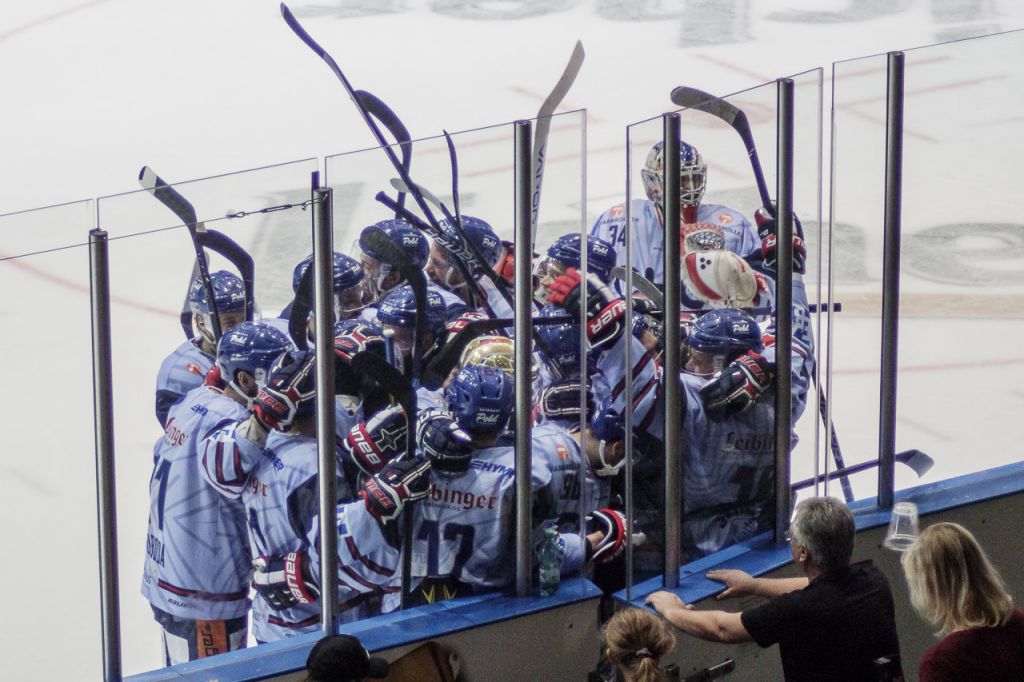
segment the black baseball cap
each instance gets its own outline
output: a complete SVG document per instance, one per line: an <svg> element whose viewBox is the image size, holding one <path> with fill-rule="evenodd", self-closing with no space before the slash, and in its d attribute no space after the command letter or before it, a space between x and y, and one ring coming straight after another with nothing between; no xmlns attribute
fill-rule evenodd
<svg viewBox="0 0 1024 682"><path fill-rule="evenodd" d="M307 671L314 682L357 682L366 678L377 679L385 677L389 671L389 664L384 658L370 656L358 638L350 635L330 635L317 642L311 650L306 663Z"/></svg>

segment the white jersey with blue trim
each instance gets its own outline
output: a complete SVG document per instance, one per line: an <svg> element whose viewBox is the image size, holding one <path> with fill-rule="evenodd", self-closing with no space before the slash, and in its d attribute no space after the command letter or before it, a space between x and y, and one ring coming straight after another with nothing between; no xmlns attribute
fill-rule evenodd
<svg viewBox="0 0 1024 682"><path fill-rule="evenodd" d="M290 435L273 430L268 437L263 458L250 473L241 497L247 513L252 559L262 556L284 556L291 552L305 547L306 537L318 506L317 439L302 435ZM253 634L262 643L313 631L318 627L320 609L318 604L301 604L276 612L258 594L253 603ZM340 471L336 471L339 499L352 499L352 492Z"/></svg>
<svg viewBox="0 0 1024 682"><path fill-rule="evenodd" d="M412 578L452 578L481 589L505 586L510 583L514 572L512 549L514 522L515 457L513 447L496 446L476 451L467 471L453 475L431 470L428 496L415 504L412 563Z"/></svg>
<svg viewBox="0 0 1024 682"><path fill-rule="evenodd" d="M718 422L708 418L699 390L711 379L682 372L680 376L684 405L683 427L687 444L682 474L684 508L683 547L689 558L705 555L745 540L770 528L774 485L775 435L774 389L770 388L759 396L751 409ZM794 338L792 358L793 424L805 401L813 361L800 342ZM662 410L658 408L650 432L661 439L664 432ZM796 446L796 434L791 429L791 445Z"/></svg>
<svg viewBox="0 0 1024 682"><path fill-rule="evenodd" d="M186 394L169 412L164 434L154 447L155 465L150 484L150 507L142 592L152 605L177 617L195 620L220 620L242 617L249 608L248 589L251 571L244 511L241 501L224 498L208 486L201 475L198 448L207 432L221 422L232 422L246 415L245 408L213 387L201 386Z"/></svg>
<svg viewBox="0 0 1024 682"><path fill-rule="evenodd" d="M657 352L647 350L640 341L627 330L620 337L611 347L599 354L596 360L597 374L593 375L592 383L595 401L600 405L606 398L619 415L624 415L628 406L632 411L632 423L636 429L644 429L652 418L652 412L660 392L659 385L662 374ZM626 394L626 343L630 344L631 359L633 364L632 377L632 390ZM627 406L627 398L632 402Z"/></svg>
<svg viewBox="0 0 1024 682"><path fill-rule="evenodd" d="M155 411L161 426L165 425L170 407L187 393L203 384L207 373L214 363L214 358L200 349L197 340L190 340L184 342L162 361L156 380L156 394Z"/></svg>
<svg viewBox="0 0 1024 682"><path fill-rule="evenodd" d="M370 615L371 606L361 606L377 595L400 593L401 550L388 542L377 519L372 516L362 499L337 506L336 523L338 535L338 551L339 621L346 622ZM315 572L319 576L319 517L314 517L309 537L309 557Z"/></svg>
<svg viewBox="0 0 1024 682"><path fill-rule="evenodd" d="M662 287L664 282L663 268L664 252L664 231L653 202L646 199L633 199L631 203L631 251L633 268L647 279ZM741 214L727 207L708 203L700 203L697 213L697 221L712 223L722 229L725 242L725 248L743 257L760 252L761 242L753 225ZM616 248L616 264L626 267L626 212L624 204L618 204L604 212L593 225L590 233L611 243Z"/></svg>

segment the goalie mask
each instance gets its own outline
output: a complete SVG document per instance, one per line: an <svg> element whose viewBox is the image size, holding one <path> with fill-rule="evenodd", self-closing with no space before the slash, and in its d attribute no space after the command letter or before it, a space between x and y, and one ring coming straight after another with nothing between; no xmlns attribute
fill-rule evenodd
<svg viewBox="0 0 1024 682"><path fill-rule="evenodd" d="M246 298L244 285L241 279L232 273L224 270L210 273L209 278L214 297L214 306L218 314L222 335L245 319ZM201 277L197 277L192 283L189 292L189 306L196 322L197 329L201 337L213 347L217 343L213 336L212 311L207 297L207 293Z"/></svg>
<svg viewBox="0 0 1024 682"><path fill-rule="evenodd" d="M680 141L680 204L682 208L699 206L706 188L707 176L707 167L697 149L684 141ZM641 176L647 197L654 203L659 216L664 224L662 190L664 183L664 144L659 140L648 154L645 164L641 171Z"/></svg>
<svg viewBox="0 0 1024 682"><path fill-rule="evenodd" d="M683 340L683 355L682 362L689 372L702 375L718 372L745 353L752 350L759 353L763 352L763 343L760 329L753 317L742 311L731 307L706 313L695 321ZM695 357L694 352L705 354L709 357L701 358ZM703 370L694 370L699 364Z"/></svg>

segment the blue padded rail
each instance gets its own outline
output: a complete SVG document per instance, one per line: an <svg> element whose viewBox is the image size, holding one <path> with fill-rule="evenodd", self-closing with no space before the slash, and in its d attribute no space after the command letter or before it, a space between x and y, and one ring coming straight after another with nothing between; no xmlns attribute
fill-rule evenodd
<svg viewBox="0 0 1024 682"><path fill-rule="evenodd" d="M723 584L706 578L704 573L713 568L740 569L754 576L763 575L793 562L789 546L776 547L771 541L771 533L766 533L680 567L679 587L671 590L687 603L696 603L726 589ZM1024 461L919 486L896 492L895 500L914 502L918 508L920 516L955 508L1024 491ZM875 497L850 503L859 531L887 525L892 510L878 508ZM615 593L614 597L620 602L644 608L644 599L653 592L665 589L661 577L657 576L634 586L632 600L627 599L625 590Z"/></svg>
<svg viewBox="0 0 1024 682"><path fill-rule="evenodd" d="M601 591L583 577L564 578L558 591L550 597L529 596L518 598L505 593L491 593L461 598L379 616L339 626L338 632L357 636L370 652L382 651L419 641L433 639L464 630L565 606L601 596ZM219 682L250 682L302 670L311 647L322 637L320 632L297 637L125 678L129 682L164 682L186 680L190 682L204 682L215 679Z"/></svg>

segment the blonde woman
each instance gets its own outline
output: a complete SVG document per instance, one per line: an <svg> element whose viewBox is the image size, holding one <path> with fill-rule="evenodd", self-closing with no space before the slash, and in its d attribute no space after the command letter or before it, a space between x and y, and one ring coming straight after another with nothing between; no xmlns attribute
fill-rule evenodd
<svg viewBox="0 0 1024 682"><path fill-rule="evenodd" d="M1024 612L1015 608L1001 578L972 534L956 523L937 523L925 529L915 543L903 554L902 563L914 609L926 620L936 626L943 639L923 655L920 668L920 681L925 682L952 680L1024 680Z"/></svg>
<svg viewBox="0 0 1024 682"><path fill-rule="evenodd" d="M667 678L659 663L660 658L674 648L676 639L671 627L663 620L649 611L636 608L627 608L616 613L603 627L602 634L609 660L622 674L625 682L662 682Z"/></svg>

